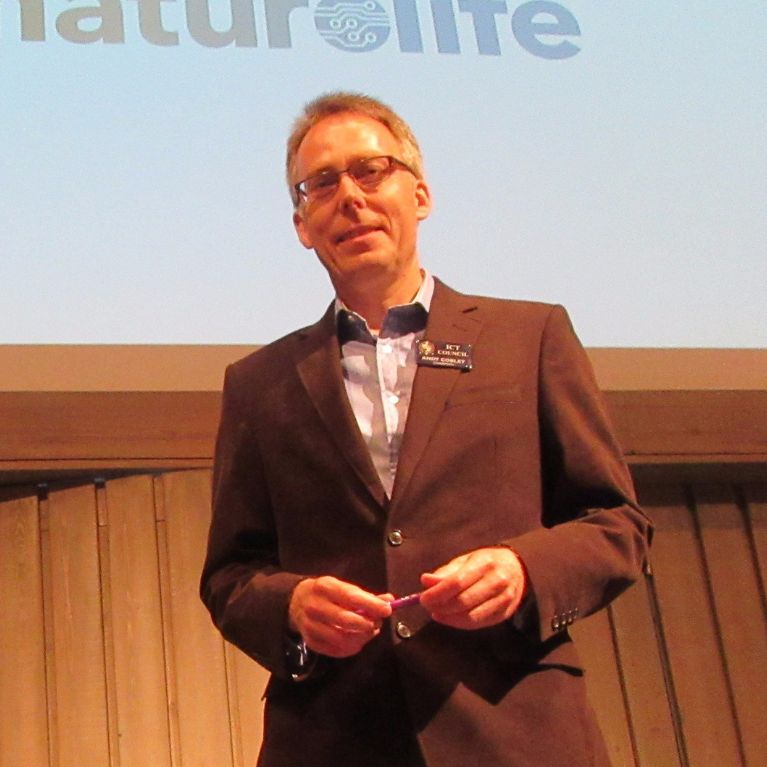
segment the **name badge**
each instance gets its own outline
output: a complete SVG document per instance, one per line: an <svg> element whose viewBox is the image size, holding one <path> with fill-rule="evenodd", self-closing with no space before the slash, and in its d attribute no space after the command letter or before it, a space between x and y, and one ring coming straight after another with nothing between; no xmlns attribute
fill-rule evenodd
<svg viewBox="0 0 767 767"><path fill-rule="evenodd" d="M422 339L416 343L417 365L422 366L456 368L468 371L472 369L472 344L460 344Z"/></svg>

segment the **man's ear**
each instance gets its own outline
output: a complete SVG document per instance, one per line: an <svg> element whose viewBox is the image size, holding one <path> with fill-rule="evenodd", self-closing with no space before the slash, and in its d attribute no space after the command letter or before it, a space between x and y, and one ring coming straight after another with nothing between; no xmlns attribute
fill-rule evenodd
<svg viewBox="0 0 767 767"><path fill-rule="evenodd" d="M430 190L426 182L422 179L416 179L415 195L416 199L416 216L419 221L427 218L432 208L432 202Z"/></svg>
<svg viewBox="0 0 767 767"><path fill-rule="evenodd" d="M293 223L299 240L304 247L308 249L312 249L312 241L306 230L306 227L302 216L299 210L297 208L293 214Z"/></svg>

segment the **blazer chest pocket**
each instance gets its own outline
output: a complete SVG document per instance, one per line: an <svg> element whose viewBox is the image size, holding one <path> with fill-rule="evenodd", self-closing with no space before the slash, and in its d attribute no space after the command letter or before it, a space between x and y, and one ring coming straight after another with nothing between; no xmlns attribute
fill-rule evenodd
<svg viewBox="0 0 767 767"><path fill-rule="evenodd" d="M520 401L522 397L520 384L506 386L487 386L468 388L463 388L454 392L446 404L446 409L472 404L507 403L515 403Z"/></svg>

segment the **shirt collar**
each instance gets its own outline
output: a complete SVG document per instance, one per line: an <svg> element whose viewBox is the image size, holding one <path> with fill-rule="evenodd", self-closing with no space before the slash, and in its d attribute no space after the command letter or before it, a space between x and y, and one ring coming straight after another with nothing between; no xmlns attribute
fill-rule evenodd
<svg viewBox="0 0 767 767"><path fill-rule="evenodd" d="M379 337L397 337L421 331L425 328L434 289L434 277L424 268L421 286L413 298L409 303L390 307L385 316ZM335 298L335 308L338 336L341 343L353 340L374 344L376 340L364 318L346 307L340 297Z"/></svg>

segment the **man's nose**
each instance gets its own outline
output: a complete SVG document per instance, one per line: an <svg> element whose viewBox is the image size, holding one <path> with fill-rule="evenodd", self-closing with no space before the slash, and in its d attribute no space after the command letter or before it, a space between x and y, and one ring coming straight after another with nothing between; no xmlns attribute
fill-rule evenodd
<svg viewBox="0 0 767 767"><path fill-rule="evenodd" d="M364 205L365 201L364 193L350 174L347 172L340 175L338 183L338 189L336 193L340 203L344 206L360 207Z"/></svg>

